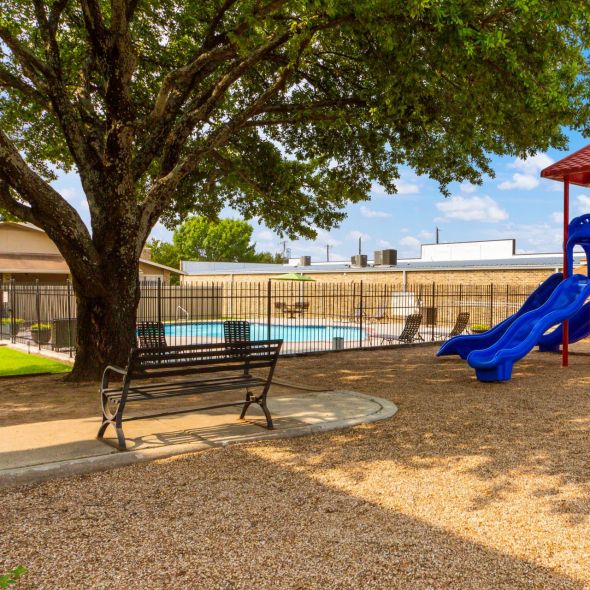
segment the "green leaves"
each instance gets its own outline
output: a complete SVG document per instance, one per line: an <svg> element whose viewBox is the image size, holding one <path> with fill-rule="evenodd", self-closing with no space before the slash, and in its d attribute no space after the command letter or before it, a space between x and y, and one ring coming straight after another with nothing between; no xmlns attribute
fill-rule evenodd
<svg viewBox="0 0 590 590"><path fill-rule="evenodd" d="M274 262L273 256L267 253L256 253L255 244L251 242L253 228L245 221L230 219L213 220L202 217L190 217L175 230L173 238L173 245L167 244L157 244L155 261L163 251L170 253L175 252L178 259L189 260L240 262Z"/></svg>
<svg viewBox="0 0 590 590"><path fill-rule="evenodd" d="M5 575L0 575L0 589L4 589L9 588L15 585L20 577L26 573L27 569L23 566L19 565Z"/></svg>

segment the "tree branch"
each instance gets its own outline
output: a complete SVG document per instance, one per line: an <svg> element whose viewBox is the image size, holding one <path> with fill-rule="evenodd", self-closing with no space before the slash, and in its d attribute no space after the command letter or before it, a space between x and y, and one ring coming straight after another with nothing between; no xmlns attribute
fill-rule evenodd
<svg viewBox="0 0 590 590"><path fill-rule="evenodd" d="M49 100L46 96L30 85L24 80L13 74L0 65L0 87L7 89L11 89L16 90L43 105L50 110L51 106Z"/></svg>
<svg viewBox="0 0 590 590"><path fill-rule="evenodd" d="M78 255L74 257L69 257L69 264L82 276L88 276L90 269L94 270L98 265L98 256L88 230L76 210L36 173L32 171L4 132L0 129L0 169L4 183L8 184L30 207L21 204L10 195L10 190L3 192L2 202L11 213L30 221L41 220L44 228L60 250L77 251Z"/></svg>

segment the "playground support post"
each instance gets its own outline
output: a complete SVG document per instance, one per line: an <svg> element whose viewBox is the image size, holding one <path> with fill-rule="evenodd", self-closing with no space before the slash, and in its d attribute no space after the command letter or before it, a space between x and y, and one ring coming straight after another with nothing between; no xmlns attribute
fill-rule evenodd
<svg viewBox="0 0 590 590"><path fill-rule="evenodd" d="M566 247L568 239L569 211L569 177L565 176L564 181L563 219L564 238L563 236L563 280L568 279L569 273ZM569 345L569 323L566 319L563 323L562 358L562 367L568 367Z"/></svg>

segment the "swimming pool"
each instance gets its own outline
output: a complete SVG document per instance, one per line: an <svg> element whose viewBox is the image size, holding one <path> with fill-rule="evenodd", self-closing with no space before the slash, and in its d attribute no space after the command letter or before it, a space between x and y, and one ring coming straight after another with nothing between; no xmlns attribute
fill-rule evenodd
<svg viewBox="0 0 590 590"><path fill-rule="evenodd" d="M312 325L271 324L270 339L282 339L286 342L301 342L328 341L335 337L342 337L346 341L354 341L366 336L359 328L347 326ZM197 339L201 338L214 339L223 339L223 321L214 321L212 322L178 323L165 325L165 336L172 338L184 338ZM264 323L254 323L250 324L251 340L266 340L268 336L268 325Z"/></svg>

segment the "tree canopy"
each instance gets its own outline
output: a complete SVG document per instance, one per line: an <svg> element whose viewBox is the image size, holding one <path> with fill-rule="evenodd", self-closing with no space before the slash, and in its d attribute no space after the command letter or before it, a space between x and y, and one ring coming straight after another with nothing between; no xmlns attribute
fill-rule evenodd
<svg viewBox="0 0 590 590"><path fill-rule="evenodd" d="M250 224L242 220L229 219L211 220L204 217L190 217L174 230L172 244L158 240L152 240L147 244L152 250L152 260L178 269L180 260L243 262L280 262L282 257L266 252L256 252L256 245L252 240L253 229Z"/></svg>
<svg viewBox="0 0 590 590"><path fill-rule="evenodd" d="M122 362L134 337L133 317L138 301L138 258L153 227L160 218L171 227L188 214L216 217L228 205L246 219L259 216L269 228L292 236L313 236L317 228L329 228L341 221L345 204L366 199L374 182L393 194L403 164L438 181L443 191L452 180L478 182L482 174L491 174L489 154L528 154L567 143L561 126L583 127L588 117L586 60L589 7L585 0L207 0L196 2L169 0L0 0L0 208L47 231L69 264L78 298L79 328L75 375L80 366ZM75 209L49 183L61 169L78 172L90 210L91 225L88 229Z"/></svg>

